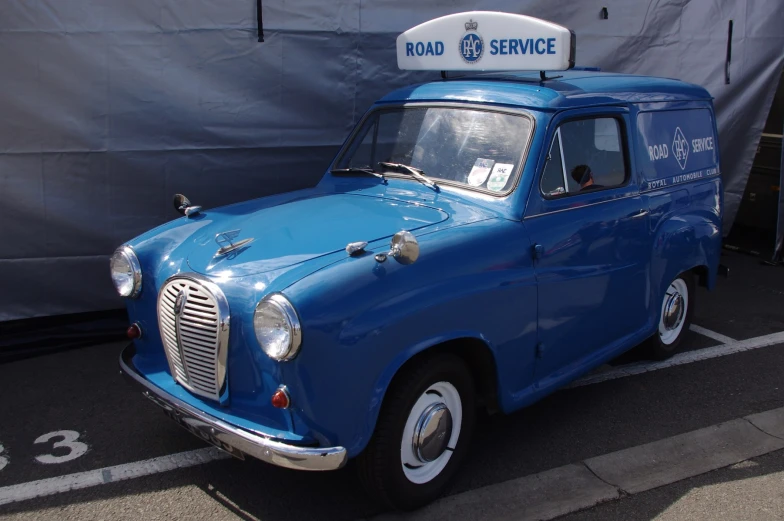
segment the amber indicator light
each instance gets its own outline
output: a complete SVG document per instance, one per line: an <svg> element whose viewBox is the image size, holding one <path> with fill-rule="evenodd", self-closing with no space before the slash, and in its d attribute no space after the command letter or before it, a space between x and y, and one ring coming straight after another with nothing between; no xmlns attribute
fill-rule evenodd
<svg viewBox="0 0 784 521"><path fill-rule="evenodd" d="M137 339L141 337L141 329L137 323L135 323L128 327L128 328L126 332L126 336L130 339Z"/></svg>
<svg viewBox="0 0 784 521"><path fill-rule="evenodd" d="M278 388L272 396L271 401L272 405L277 408L284 409L288 408L290 404L290 400L288 394L284 388Z"/></svg>

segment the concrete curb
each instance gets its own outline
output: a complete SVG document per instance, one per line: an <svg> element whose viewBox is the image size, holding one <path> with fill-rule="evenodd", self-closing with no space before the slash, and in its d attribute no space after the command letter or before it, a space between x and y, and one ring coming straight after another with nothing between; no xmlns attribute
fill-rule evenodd
<svg viewBox="0 0 784 521"><path fill-rule="evenodd" d="M415 512L407 514L387 514L374 518L380 521L404 519L414 521L427 521L465 519L478 521L512 519L519 521L549 519L619 497L619 490L598 479L582 464L571 464L536 474L469 491L442 499Z"/></svg>
<svg viewBox="0 0 784 521"><path fill-rule="evenodd" d="M748 416L635 447L592 458L580 463L572 464L443 498L415 512L403 514L384 514L373 519L380 521L398 520L425 521L450 520L547 520L630 494L638 493L731 465L784 448L784 407Z"/></svg>
<svg viewBox="0 0 784 521"><path fill-rule="evenodd" d="M784 440L784 408L780 408L744 417L756 427L762 431L770 435Z"/></svg>
<svg viewBox="0 0 784 521"><path fill-rule="evenodd" d="M767 453L784 448L784 440L766 434L742 418L658 441L586 460L585 464L601 479L618 487L623 491L632 494L642 492L737 463Z"/></svg>

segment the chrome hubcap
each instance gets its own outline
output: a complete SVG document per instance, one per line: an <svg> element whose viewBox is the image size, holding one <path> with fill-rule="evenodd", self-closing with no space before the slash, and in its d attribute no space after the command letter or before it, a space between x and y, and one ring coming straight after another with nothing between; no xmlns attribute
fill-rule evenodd
<svg viewBox="0 0 784 521"><path fill-rule="evenodd" d="M447 448L452 432L452 416L447 406L440 402L428 406L418 420L414 430L413 451L418 460L424 463L436 460Z"/></svg>
<svg viewBox="0 0 784 521"><path fill-rule="evenodd" d="M663 344L669 345L675 342L680 336L686 321L689 307L689 289L685 281L681 278L677 278L668 287L662 300L661 312L658 329L659 337Z"/></svg>
<svg viewBox="0 0 784 521"><path fill-rule="evenodd" d="M400 453L402 470L407 480L416 484L428 483L437 477L445 469L458 445L462 424L462 402L457 388L448 381L439 381L431 385L423 392L410 409L400 440Z"/></svg>
<svg viewBox="0 0 784 521"><path fill-rule="evenodd" d="M664 325L667 330L674 330L680 324L684 310L684 304L682 295L677 291L668 295L665 304L663 319Z"/></svg>

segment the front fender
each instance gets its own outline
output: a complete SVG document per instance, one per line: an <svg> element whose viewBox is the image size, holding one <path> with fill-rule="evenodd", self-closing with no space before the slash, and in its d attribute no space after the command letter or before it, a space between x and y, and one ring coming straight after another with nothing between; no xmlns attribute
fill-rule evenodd
<svg viewBox="0 0 784 521"><path fill-rule="evenodd" d="M458 338L477 338L488 346L496 360L501 408L510 403L513 392L528 385L532 377L536 336L536 284L530 254L530 244L521 223L499 219L488 220L419 236L421 255L415 264L404 266L391 258L383 263L375 262L373 254L386 249L386 244L370 244L366 255L336 263L289 287L285 292L297 308L303 328L303 344L298 357L284 367L284 378L292 395L292 402L299 404L297 419L321 441L346 447L350 456L355 456L364 448L372 434L385 392L400 367L413 356L435 345Z"/></svg>

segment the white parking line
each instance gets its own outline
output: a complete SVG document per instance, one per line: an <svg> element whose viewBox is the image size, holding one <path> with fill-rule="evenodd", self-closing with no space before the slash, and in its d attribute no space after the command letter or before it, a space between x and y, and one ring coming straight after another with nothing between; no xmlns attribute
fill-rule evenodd
<svg viewBox="0 0 784 521"><path fill-rule="evenodd" d="M191 451L110 467L3 487L0 487L0 505L37 498L50 495L154 474L230 458L230 456L216 448L209 447ZM697 326L692 326L696 332L725 343L719 346L681 353L664 362L652 362L631 364L617 367L602 373L588 375L572 383L569 387L578 387L680 365L728 355L772 345L784 343L784 331L741 341L737 341ZM0 457L0 468L4 461Z"/></svg>
<svg viewBox="0 0 784 521"><path fill-rule="evenodd" d="M701 335L708 337L717 341L723 344L731 343L736 341L736 340L716 332L707 329L697 325L692 324L690 327L690 330Z"/></svg>
<svg viewBox="0 0 784 521"><path fill-rule="evenodd" d="M635 363L616 367L607 371L588 375L572 383L568 388L578 387L639 374L695 362L729 355L777 344L784 343L784 331L741 341L734 341L714 347L680 353L667 360L659 362L647 362Z"/></svg>
<svg viewBox="0 0 784 521"><path fill-rule="evenodd" d="M0 488L0 505L41 497L63 492L91 487L95 486L193 466L217 460L226 459L232 457L216 448L210 447L141 461L94 470L8 486Z"/></svg>

